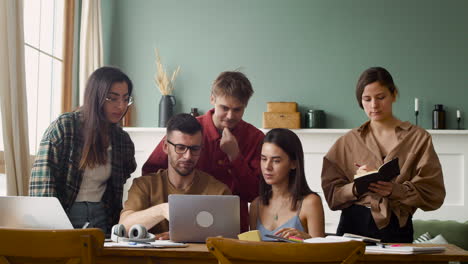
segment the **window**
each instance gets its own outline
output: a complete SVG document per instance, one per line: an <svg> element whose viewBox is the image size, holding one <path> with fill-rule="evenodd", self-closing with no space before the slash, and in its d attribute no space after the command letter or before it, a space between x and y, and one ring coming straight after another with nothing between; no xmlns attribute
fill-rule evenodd
<svg viewBox="0 0 468 264"><path fill-rule="evenodd" d="M28 110L29 142L30 153L34 155L44 132L52 121L56 119L61 112L62 88L63 40L64 8L64 0L24 0L24 29L25 51L26 87L27 92Z"/></svg>

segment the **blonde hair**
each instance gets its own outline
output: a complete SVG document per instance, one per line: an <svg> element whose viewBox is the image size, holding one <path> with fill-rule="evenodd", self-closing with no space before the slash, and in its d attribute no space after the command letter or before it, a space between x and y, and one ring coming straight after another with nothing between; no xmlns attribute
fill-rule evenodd
<svg viewBox="0 0 468 264"><path fill-rule="evenodd" d="M246 105L254 92L251 84L247 77L241 72L237 71L224 71L217 77L212 86L212 94L214 97L221 96L230 96L235 98L242 103Z"/></svg>

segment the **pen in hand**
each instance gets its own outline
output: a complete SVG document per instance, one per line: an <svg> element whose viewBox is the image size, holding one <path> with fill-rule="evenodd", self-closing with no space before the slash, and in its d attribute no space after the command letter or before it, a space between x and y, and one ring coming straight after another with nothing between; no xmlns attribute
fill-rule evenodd
<svg viewBox="0 0 468 264"><path fill-rule="evenodd" d="M359 168L360 167L362 166L357 163L354 163L355 166Z"/></svg>

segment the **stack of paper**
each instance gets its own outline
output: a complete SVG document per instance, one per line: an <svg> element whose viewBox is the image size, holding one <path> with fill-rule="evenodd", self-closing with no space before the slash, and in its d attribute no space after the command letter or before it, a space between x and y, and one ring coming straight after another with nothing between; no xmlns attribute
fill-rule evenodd
<svg viewBox="0 0 468 264"><path fill-rule="evenodd" d="M380 242L380 240L356 235L348 234L344 234L343 236L329 235L324 238L321 238L321 237L304 240L304 242L311 243L330 243L337 242L356 241L361 241L366 243L375 245L375 244Z"/></svg>
<svg viewBox="0 0 468 264"><path fill-rule="evenodd" d="M353 240L362 241L366 243L376 245L374 244L379 243L382 241L379 239L368 237L363 236L349 233L345 233L344 232L343 237L347 237L353 239Z"/></svg>
<svg viewBox="0 0 468 264"><path fill-rule="evenodd" d="M445 251L445 247L418 247L408 246L388 245L380 245L376 246L366 246L366 253L378 253L399 254L412 254L433 253L438 253L443 252Z"/></svg>
<svg viewBox="0 0 468 264"><path fill-rule="evenodd" d="M132 242L106 242L104 243L104 247L121 247L140 248L160 248L181 247L188 247L188 244L183 243L179 243L173 242L169 240L156 240L156 241L144 243Z"/></svg>
<svg viewBox="0 0 468 264"><path fill-rule="evenodd" d="M317 237L304 240L303 242L308 243L329 243L344 242L351 241L354 239L338 236L329 236L325 237Z"/></svg>

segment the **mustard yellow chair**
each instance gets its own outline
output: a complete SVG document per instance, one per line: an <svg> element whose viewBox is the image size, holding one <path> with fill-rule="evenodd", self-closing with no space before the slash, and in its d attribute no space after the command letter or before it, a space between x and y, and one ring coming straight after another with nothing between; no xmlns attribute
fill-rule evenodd
<svg viewBox="0 0 468 264"><path fill-rule="evenodd" d="M45 230L23 229L0 228L0 264L31 263L45 263L90 264L94 263L95 255L102 249L104 241L104 233L99 229L95 228L71 230Z"/></svg>
<svg viewBox="0 0 468 264"><path fill-rule="evenodd" d="M285 263L344 263L348 264L353 263L365 253L365 243L356 241L336 243L291 243L269 242L255 242L224 238L211 237L207 239L206 244L209 250L218 260L220 264L229 264L242 263L247 264L270 263L274 264Z"/></svg>

